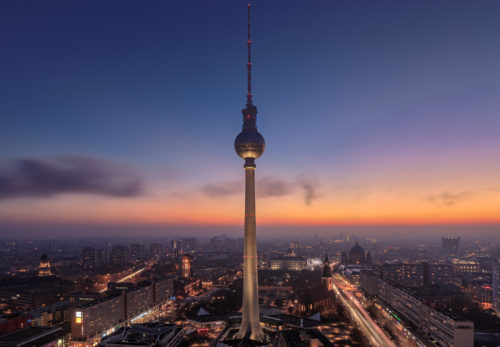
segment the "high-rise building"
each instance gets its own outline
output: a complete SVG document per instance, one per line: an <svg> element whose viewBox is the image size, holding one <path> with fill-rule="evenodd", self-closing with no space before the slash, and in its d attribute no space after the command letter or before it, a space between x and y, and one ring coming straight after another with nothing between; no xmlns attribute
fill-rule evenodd
<svg viewBox="0 0 500 347"><path fill-rule="evenodd" d="M445 252L449 254L455 255L457 253L459 246L460 241L460 237L458 236L454 236L456 237L442 237L441 242L442 240L442 247Z"/></svg>
<svg viewBox="0 0 500 347"><path fill-rule="evenodd" d="M406 286L411 287L417 287L449 284L452 280L454 276L453 266L449 264L445 264L435 263L437 264L422 262L424 263L409 263L383 264L380 268L380 277L384 280Z"/></svg>
<svg viewBox="0 0 500 347"><path fill-rule="evenodd" d="M82 266L86 269L98 269L102 267L105 263L105 251L101 249L97 249L90 247L86 247L82 249Z"/></svg>
<svg viewBox="0 0 500 347"><path fill-rule="evenodd" d="M94 252L95 254L95 249L91 247L86 247L82 249L82 265L84 269L90 269L95 267L94 262L95 264Z"/></svg>
<svg viewBox="0 0 500 347"><path fill-rule="evenodd" d="M193 274L192 271L192 257L189 255L185 255L182 257L181 268L181 277L184 278L191 278Z"/></svg>
<svg viewBox="0 0 500 347"><path fill-rule="evenodd" d="M474 347L474 323L463 319L446 310L438 310L433 308L419 298L408 291L391 285L383 280L379 280L378 297L391 306L395 311L423 333L429 336L432 340L436 340L437 344L441 346L452 347Z"/></svg>
<svg viewBox="0 0 500 347"><path fill-rule="evenodd" d="M135 264L142 260L143 260L145 254L144 245L142 244L132 244L130 247L130 259L131 263Z"/></svg>
<svg viewBox="0 0 500 347"><path fill-rule="evenodd" d="M129 251L128 247L123 245L116 245L112 247L111 252L110 259L110 263L114 265L124 265L128 264L130 260Z"/></svg>
<svg viewBox="0 0 500 347"><path fill-rule="evenodd" d="M150 245L150 252L153 259L157 261L163 256L163 245L158 243L154 243Z"/></svg>
<svg viewBox="0 0 500 347"><path fill-rule="evenodd" d="M70 322L71 328L69 346L74 347L95 346L103 334L107 334L143 314L149 311L152 306L158 305L164 303L173 296L173 278L167 277L162 278L158 278L150 282L144 282L137 286L132 283L108 283L108 289L109 295L105 297L87 302L74 308L70 309Z"/></svg>
<svg viewBox="0 0 500 347"><path fill-rule="evenodd" d="M492 265L492 307L494 311L495 311L497 315L500 315L500 264L496 261L494 261Z"/></svg>
<svg viewBox="0 0 500 347"><path fill-rule="evenodd" d="M124 307L125 309L124 316L129 318L133 318L142 313L147 311L152 304L153 300L153 286L148 283L132 288L125 292L125 303Z"/></svg>
<svg viewBox="0 0 500 347"><path fill-rule="evenodd" d="M199 243L198 242L195 238L191 237L187 237L189 238L183 238L181 241L184 247L184 249L189 250L193 250L199 247Z"/></svg>
<svg viewBox="0 0 500 347"><path fill-rule="evenodd" d="M174 252L174 256L176 260L177 258L178 260L179 254L182 254L182 240L172 240L171 243L172 248Z"/></svg>
<svg viewBox="0 0 500 347"><path fill-rule="evenodd" d="M76 308L71 311L71 332L72 340L69 346L85 346L92 345L93 340L88 340L98 335L100 336L109 329L117 325L125 319L124 315L125 309L122 295L114 295L87 303Z"/></svg>
<svg viewBox="0 0 500 347"><path fill-rule="evenodd" d="M245 174L245 215L244 238L243 273L243 296L242 319L239 335L242 339L249 332L251 340L260 341L265 337L260 323L259 312L257 262L256 226L255 205L255 160L263 154L265 146L265 142L263 137L257 130L256 122L257 108L253 105L251 83L251 71L252 65L251 60L250 13L250 4L248 4L248 36L247 45L248 49L247 74L247 98L246 107L242 110L243 120L242 130L238 135L235 140L234 146L237 153L241 158L245 160L244 168Z"/></svg>

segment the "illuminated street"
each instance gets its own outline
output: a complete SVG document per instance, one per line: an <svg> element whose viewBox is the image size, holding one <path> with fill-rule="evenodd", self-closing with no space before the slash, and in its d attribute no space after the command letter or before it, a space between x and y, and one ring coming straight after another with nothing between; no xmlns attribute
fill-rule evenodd
<svg viewBox="0 0 500 347"><path fill-rule="evenodd" d="M145 266L134 272L128 275L123 277L115 282L122 283L138 275L147 269L148 269L149 266ZM99 293L102 293L106 291L107 289L107 285L106 287L100 290Z"/></svg>
<svg viewBox="0 0 500 347"><path fill-rule="evenodd" d="M374 346L390 346L397 347L392 341L382 330L363 308L355 297L351 293L346 294L343 290L339 290L337 285L339 281L337 277L335 279L333 288L342 304L347 310L352 318L359 327L369 342Z"/></svg>

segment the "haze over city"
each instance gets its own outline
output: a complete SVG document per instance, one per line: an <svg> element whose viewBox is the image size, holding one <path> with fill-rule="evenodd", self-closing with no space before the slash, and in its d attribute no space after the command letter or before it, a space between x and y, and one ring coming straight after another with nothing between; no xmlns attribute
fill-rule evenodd
<svg viewBox="0 0 500 347"><path fill-rule="evenodd" d="M241 120L239 115L245 92L245 25L239 25L241 1L140 3L125 1L119 5L103 2L3 3L0 15L2 58L0 162L0 212L1 234L31 237L46 233L56 236L138 234L164 235L186 230L208 236L221 231L236 235L241 231L243 186L239 161L230 147ZM265 233L278 236L290 232L327 232L329 226L345 226L376 235L416 230L420 233L491 234L498 231L500 128L500 86L499 3L494 1L412 2L324 2L305 5L300 1L263 1L255 5L254 42L254 100L259 106L259 124L268 136L266 154L260 161L256 185L258 221Z"/></svg>

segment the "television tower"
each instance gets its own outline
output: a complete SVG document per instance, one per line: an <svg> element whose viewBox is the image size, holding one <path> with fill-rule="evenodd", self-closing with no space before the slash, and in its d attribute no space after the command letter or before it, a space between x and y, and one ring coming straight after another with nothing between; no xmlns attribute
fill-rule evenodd
<svg viewBox="0 0 500 347"><path fill-rule="evenodd" d="M242 321L238 336L243 339L250 332L250 339L256 341L263 341L264 334L260 324L259 313L257 261L256 227L255 204L255 159L261 156L265 148L265 142L263 137L257 130L256 121L257 109L252 102L251 73L252 69L251 56L250 13L250 4L248 4L248 33L247 48L248 46L247 77L248 87L246 108L242 109L243 121L242 131L237 136L234 144L236 153L245 161L244 167L245 173L245 213L244 236L243 275L243 292Z"/></svg>

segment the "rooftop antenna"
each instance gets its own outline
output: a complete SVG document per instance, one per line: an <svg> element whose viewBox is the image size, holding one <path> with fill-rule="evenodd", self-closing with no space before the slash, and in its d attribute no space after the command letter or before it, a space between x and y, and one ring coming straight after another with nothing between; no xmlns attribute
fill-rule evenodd
<svg viewBox="0 0 500 347"><path fill-rule="evenodd" d="M248 4L248 37L247 41L248 51L248 55L247 70L248 76L247 80L248 80L247 101L247 105L252 105L252 96L251 77L251 70L252 66L251 59L251 42L252 44L251 37L250 15L250 8L251 6L249 2Z"/></svg>

